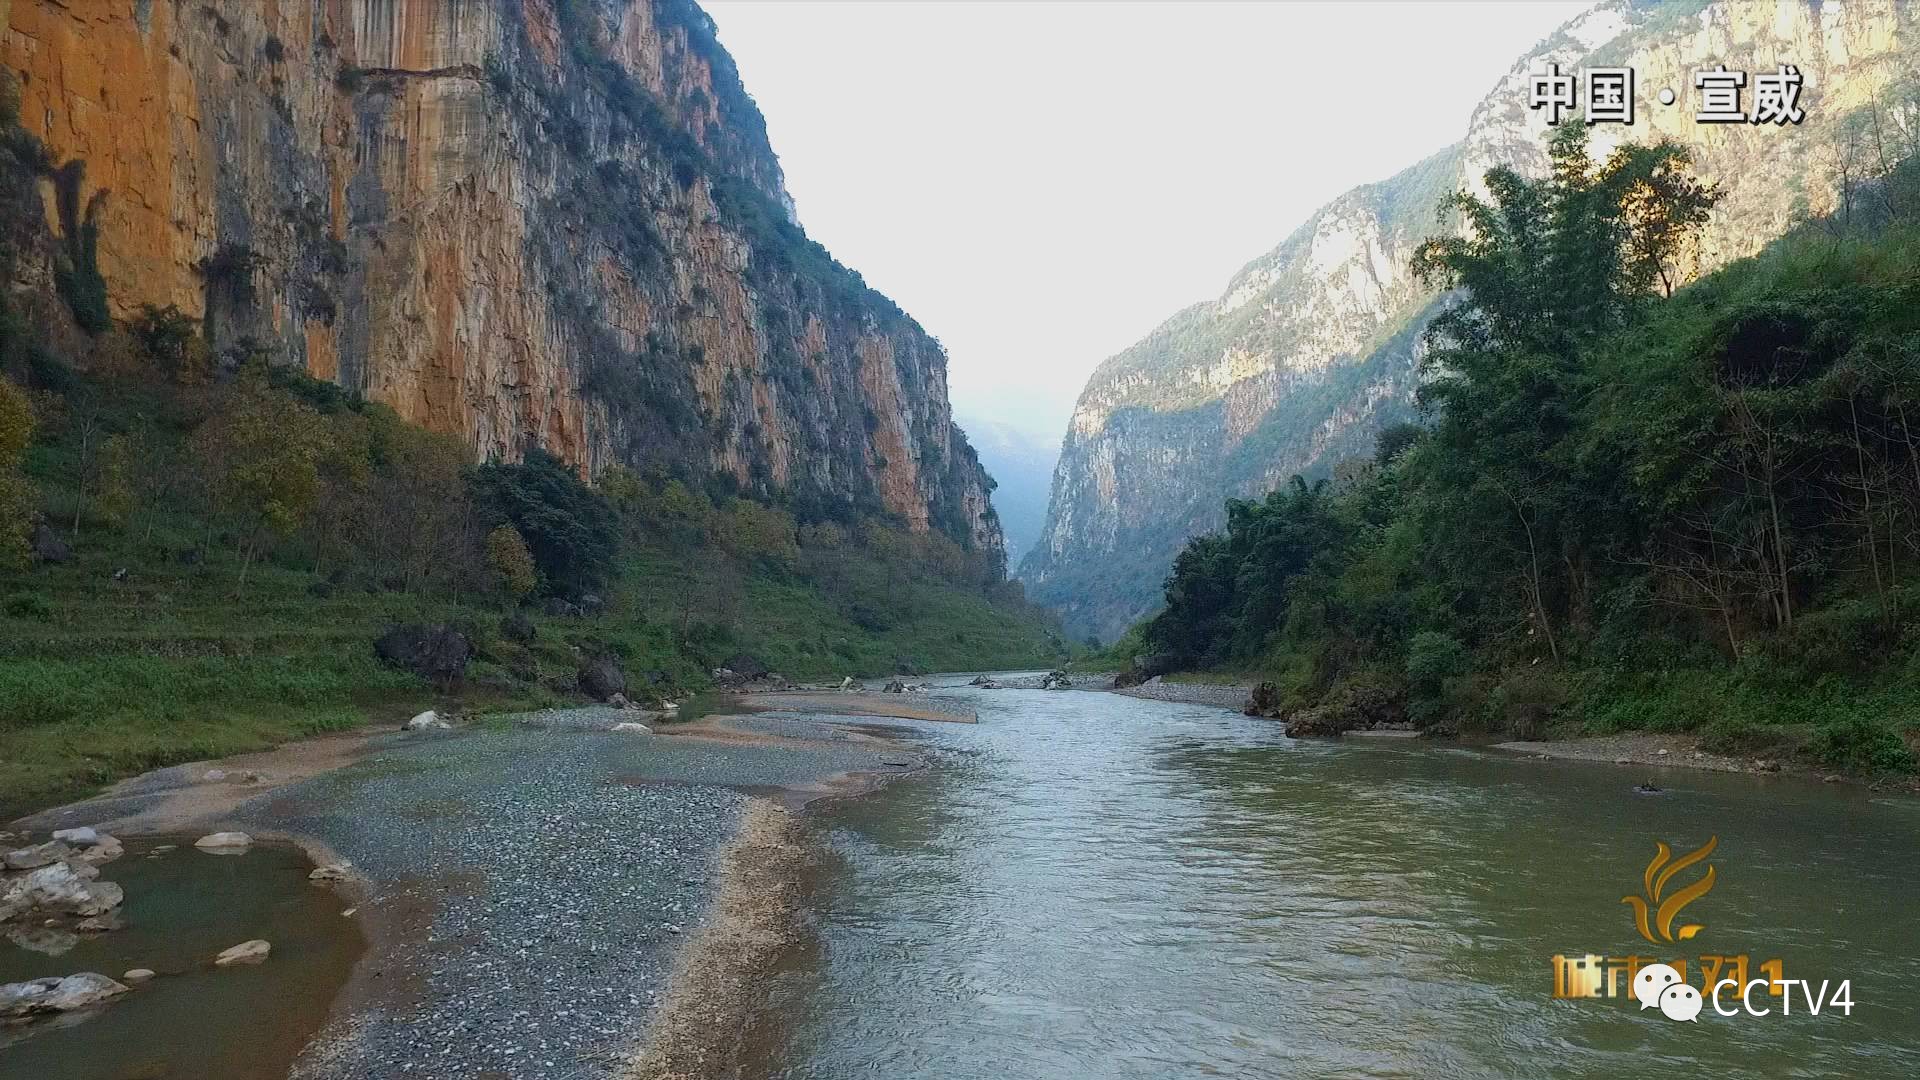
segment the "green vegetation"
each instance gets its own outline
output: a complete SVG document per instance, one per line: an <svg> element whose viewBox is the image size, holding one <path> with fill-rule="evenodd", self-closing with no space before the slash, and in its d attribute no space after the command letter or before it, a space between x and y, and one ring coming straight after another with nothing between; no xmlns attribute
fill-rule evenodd
<svg viewBox="0 0 1920 1080"><path fill-rule="evenodd" d="M472 467L460 442L407 425L387 409L255 358L220 381L180 358L198 351L178 338L179 313L151 313L132 328L100 335L84 372L66 365L14 323L0 355L0 498L10 499L0 595L0 813L27 810L151 766L263 748L282 739L404 717L429 705L464 712L577 702L580 657L610 655L626 670L629 697L660 700L711 689L711 670L744 653L794 679L1046 663L1065 651L1049 620L1002 578L998 560L937 534L915 534L883 522L801 525L785 510L737 498L717 500L668 478L611 469L597 488L545 453ZM371 642L389 627L405 623L450 624L470 640L475 654L461 685L446 691L376 661Z"/></svg>
<svg viewBox="0 0 1920 1080"><path fill-rule="evenodd" d="M157 378L60 374L65 393L13 383L26 369L7 357L0 402L31 402L40 421L16 478L56 541L73 546L70 562L17 562L0 574L0 812L23 810L150 766L265 747L282 739L404 717L431 705L457 710L530 707L575 700L578 656L611 653L628 672L630 695L663 699L709 688L711 669L744 652L794 679L1043 663L1063 651L1048 622L981 558L936 535L914 535L886 525L798 527L785 511L741 500L718 503L673 481L614 470L597 490L544 454L518 464L466 465L462 447L293 373L250 366L220 386L182 386ZM389 625L451 623L475 645L465 684L449 694L375 661L370 642ZM99 481L113 441L138 447L118 484ZM17 432L23 410L0 415Z"/></svg>
<svg viewBox="0 0 1920 1080"><path fill-rule="evenodd" d="M1583 125L1569 125L1553 140L1553 175L1539 182L1494 169L1485 201L1457 194L1443 204L1470 227L1424 244L1418 266L1432 284L1455 290L1427 333L1425 427L1389 427L1372 460L1345 464L1331 481L1298 479L1262 500L1229 500L1226 530L1191 541L1166 579L1166 608L1124 638L1114 654L1168 653L1184 666L1245 671L1274 681L1287 708L1338 705L1352 695L1391 695L1420 726L1446 733L1501 731L1526 736L1634 730L1697 730L1711 747L1871 774L1911 772L1920 681L1920 593L1911 582L1920 552L1920 397L1920 231L1904 213L1920 172L1912 163L1887 170L1847 202L1884 211L1804 225L1765 252L1676 291L1676 271L1719 195L1693 179L1681 149L1626 146L1602 163L1588 159Z"/></svg>

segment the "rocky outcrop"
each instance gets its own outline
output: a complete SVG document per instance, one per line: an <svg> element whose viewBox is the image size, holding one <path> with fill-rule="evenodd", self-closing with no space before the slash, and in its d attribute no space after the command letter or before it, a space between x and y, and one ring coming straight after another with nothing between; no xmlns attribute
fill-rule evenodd
<svg viewBox="0 0 1920 1080"><path fill-rule="evenodd" d="M308 3L16 0L0 6L0 59L21 81L21 122L52 157L41 191L49 229L69 256L90 246L116 316L167 304L206 321L219 355L257 351L392 407L404 418L465 437L477 457L513 459L538 444L594 475L616 461L787 503L806 513L883 513L997 554L1002 540L987 499L991 483L950 415L943 349L911 319L800 231L761 118L705 14L690 0L330 0ZM48 268L25 265L19 276L44 283Z"/></svg>
<svg viewBox="0 0 1920 1080"><path fill-rule="evenodd" d="M374 643L375 656L383 663L407 671L441 686L451 685L461 679L472 656L471 644L464 634L444 624L406 624L390 627Z"/></svg>
<svg viewBox="0 0 1920 1080"><path fill-rule="evenodd" d="M1632 66L1640 89L1635 127L1596 126L1593 151L1602 156L1621 140L1675 139L1693 148L1700 171L1727 192L1689 270L1703 269L1755 251L1800 216L1833 210L1842 163L1835 143L1843 122L1907 79L1920 44L1920 7L1886 0L1841 4L1723 0L1703 5L1610 0L1568 24L1515 64L1474 111L1463 140L1383 182L1354 189L1315 213L1279 246L1242 268L1217 299L1188 308L1096 370L1075 407L1055 473L1046 526L1018 570L1032 597L1064 613L1070 632L1109 640L1159 604L1159 585L1186 538L1221 526L1225 497L1259 495L1297 474L1327 476L1341 460L1367 453L1380 427L1411 415L1419 335L1435 299L1410 275L1412 252L1436 228L1435 203L1446 191L1472 186L1495 164L1537 174L1545 168L1545 114L1527 109L1526 74L1552 61L1569 73L1589 64ZM1752 72L1795 63L1805 76L1805 124L1795 127L1695 123L1691 71L1721 63ZM1661 86L1680 95L1675 107L1656 103Z"/></svg>
<svg viewBox="0 0 1920 1080"><path fill-rule="evenodd" d="M101 974L87 972L61 977L50 977L0 985L0 1018L13 1019L45 1014L69 1012L97 1004L127 992L129 987Z"/></svg>
<svg viewBox="0 0 1920 1080"><path fill-rule="evenodd" d="M54 861L39 863L37 859L8 860L9 865L27 862L37 864L30 868L0 875L0 923L21 919L88 920L109 914L121 905L125 894L118 884L97 880L99 872L96 866L81 859L68 857L63 849ZM64 844L56 842L45 846L64 849ZM83 929L107 928L104 923Z"/></svg>

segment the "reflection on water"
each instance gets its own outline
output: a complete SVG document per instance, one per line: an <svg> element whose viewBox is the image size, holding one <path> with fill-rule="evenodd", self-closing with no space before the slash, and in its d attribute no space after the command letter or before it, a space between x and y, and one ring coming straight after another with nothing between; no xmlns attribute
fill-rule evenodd
<svg viewBox="0 0 1920 1080"><path fill-rule="evenodd" d="M789 1078L1296 1077L1572 1077L1637 1074L1656 1060L1701 1076L1920 1076L1920 868L1912 861L1920 804L1780 779L1665 772L1660 796L1634 794L1647 771L1509 759L1405 744L1288 742L1270 721L1103 694L979 691L980 727L925 729L931 742L966 750L936 773L832 810L824 817L844 864L821 889L822 958L781 987L780 1001L797 1016L796 1034L766 1071ZM1619 1002L1551 1000L1553 954L1781 956L1788 976L1853 980L1852 1016L1715 1017L1683 1025ZM1707 927L1693 943L1654 949L1639 938L1625 904L1660 839L1687 850L1717 834L1717 886L1686 913Z"/></svg>
<svg viewBox="0 0 1920 1080"><path fill-rule="evenodd" d="M265 1080L284 1077L295 1056L319 1026L363 946L355 921L341 917L342 903L333 891L308 883L309 862L293 849L262 844L239 856L215 856L193 849L189 836L173 850L148 857L158 841L128 840L126 855L101 867L101 878L123 885L125 929L88 937L54 957L0 940L0 983L93 970L117 979L129 968L144 967L160 973L156 979L95 1010L12 1029L0 1027L0 1076L46 1080ZM261 965L215 969L210 962L222 949L258 937L272 943L272 957Z"/></svg>

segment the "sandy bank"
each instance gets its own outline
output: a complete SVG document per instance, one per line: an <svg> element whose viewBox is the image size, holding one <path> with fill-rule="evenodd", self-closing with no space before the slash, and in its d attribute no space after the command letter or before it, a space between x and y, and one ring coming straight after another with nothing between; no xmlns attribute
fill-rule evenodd
<svg viewBox="0 0 1920 1080"><path fill-rule="evenodd" d="M656 1012L645 1041L621 1074L631 1080L698 1080L739 1074L754 1018L763 1012L772 979L783 957L803 942L800 878L815 855L801 822L793 813L765 799L749 802L736 834L723 851L719 887L707 921L683 950L666 996Z"/></svg>

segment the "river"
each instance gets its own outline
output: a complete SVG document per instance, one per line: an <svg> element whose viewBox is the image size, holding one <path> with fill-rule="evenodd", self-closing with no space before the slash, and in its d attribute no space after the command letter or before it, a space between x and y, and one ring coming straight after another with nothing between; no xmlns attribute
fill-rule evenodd
<svg viewBox="0 0 1920 1080"><path fill-rule="evenodd" d="M793 1080L872 1077L1001 1080L1202 1077L1589 1077L1684 1069L1686 1076L1885 1077L1920 1075L1920 801L1789 779L1661 770L1658 795L1634 792L1649 770L1533 760L1406 743L1287 741L1276 724L1212 709L1080 692L978 691L943 686L979 711L978 727L924 725L914 737L943 752L943 767L822 814L834 857L816 891L820 949L781 980L776 997L790 1028L760 1071ZM1673 1021L1626 1000L1554 1000L1553 956L1590 954L1671 958L1730 953L1782 961L1785 977L1850 982L1850 1014L1755 996L1772 1014ZM1712 838L1718 847L1667 891L1712 865L1716 884L1677 920L1705 926L1691 942L1653 946L1640 938L1623 895L1638 894L1659 840L1684 853Z"/></svg>

